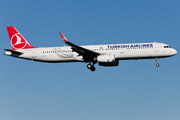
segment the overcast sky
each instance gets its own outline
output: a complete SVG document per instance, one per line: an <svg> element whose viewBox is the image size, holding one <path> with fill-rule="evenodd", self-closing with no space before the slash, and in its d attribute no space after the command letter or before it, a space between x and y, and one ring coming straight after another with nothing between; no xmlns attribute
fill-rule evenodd
<svg viewBox="0 0 180 120"><path fill-rule="evenodd" d="M43 63L14 58L4 55L4 48L12 49L11 48L6 26L14 26L28 41L32 45L36 47L42 47L63 46L65 45L58 32L62 32L68 40L78 45L115 44L127 43L156 42L166 43L180 52L180 1L176 0L151 0L147 1L143 0L74 0L20 0L0 0L0 37L1 41L0 48L1 53L0 58L0 119L3 120L171 120L176 120L180 119L180 86L180 74L179 70L180 66L180 59L179 54L169 58L159 59L160 68L156 68L156 63L154 59L148 60L138 60L120 61L120 65L116 67L104 67L95 65L96 71L92 72L86 68L87 63Z"/></svg>

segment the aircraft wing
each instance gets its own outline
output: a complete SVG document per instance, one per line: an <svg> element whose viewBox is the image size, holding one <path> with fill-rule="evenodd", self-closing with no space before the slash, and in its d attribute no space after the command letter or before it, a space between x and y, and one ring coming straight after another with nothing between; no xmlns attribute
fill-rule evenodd
<svg viewBox="0 0 180 120"><path fill-rule="evenodd" d="M95 56L100 55L100 53L95 52L91 50L81 47L70 42L66 39L64 35L60 32L60 34L62 38L65 43L72 47L71 49L76 52L82 55L94 55L92 56L96 55Z"/></svg>

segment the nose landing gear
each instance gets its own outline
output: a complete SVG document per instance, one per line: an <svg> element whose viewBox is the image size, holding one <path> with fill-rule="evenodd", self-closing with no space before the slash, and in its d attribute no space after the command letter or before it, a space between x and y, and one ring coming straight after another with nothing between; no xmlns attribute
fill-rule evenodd
<svg viewBox="0 0 180 120"><path fill-rule="evenodd" d="M156 63L156 67L159 67L160 66L158 62L158 58L155 58Z"/></svg>
<svg viewBox="0 0 180 120"><path fill-rule="evenodd" d="M90 63L87 65L87 68L91 70L91 71L95 71L94 62L92 66Z"/></svg>

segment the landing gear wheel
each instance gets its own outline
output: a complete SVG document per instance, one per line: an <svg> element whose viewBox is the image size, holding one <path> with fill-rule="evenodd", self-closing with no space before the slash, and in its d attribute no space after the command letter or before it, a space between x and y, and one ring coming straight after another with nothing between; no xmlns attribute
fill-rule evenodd
<svg viewBox="0 0 180 120"><path fill-rule="evenodd" d="M92 65L90 64L88 64L87 67L89 69L91 69Z"/></svg>
<svg viewBox="0 0 180 120"><path fill-rule="evenodd" d="M157 67L161 66L157 63L156 66Z"/></svg>
<svg viewBox="0 0 180 120"><path fill-rule="evenodd" d="M90 63L87 65L87 68L91 70L91 71L95 71L94 63L92 66Z"/></svg>
<svg viewBox="0 0 180 120"><path fill-rule="evenodd" d="M95 67L93 66L89 69L91 69L91 71L95 71Z"/></svg>
<svg viewBox="0 0 180 120"><path fill-rule="evenodd" d="M158 58L155 58L156 63L156 67L159 67L160 66L158 62Z"/></svg>

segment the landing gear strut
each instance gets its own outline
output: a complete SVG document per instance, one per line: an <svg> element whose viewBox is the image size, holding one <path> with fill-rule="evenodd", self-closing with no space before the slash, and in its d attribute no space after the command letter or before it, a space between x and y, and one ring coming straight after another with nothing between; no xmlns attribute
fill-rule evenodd
<svg viewBox="0 0 180 120"><path fill-rule="evenodd" d="M159 67L160 66L158 62L158 58L155 58L156 63L156 67Z"/></svg>
<svg viewBox="0 0 180 120"><path fill-rule="evenodd" d="M92 66L90 63L87 65L87 68L91 70L91 71L95 71L94 62Z"/></svg>

